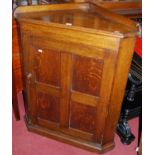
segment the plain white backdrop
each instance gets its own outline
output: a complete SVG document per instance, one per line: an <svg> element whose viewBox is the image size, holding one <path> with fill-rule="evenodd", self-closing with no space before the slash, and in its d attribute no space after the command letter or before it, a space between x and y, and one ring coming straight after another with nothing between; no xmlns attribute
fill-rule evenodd
<svg viewBox="0 0 155 155"><path fill-rule="evenodd" d="M155 155L155 0L143 0L143 31L142 29L143 35L143 92L143 108L142 106L143 112L142 111L143 118L142 139L143 151L143 155ZM0 11L0 155L12 155L12 0L1 0Z"/></svg>
<svg viewBox="0 0 155 155"><path fill-rule="evenodd" d="M1 3L0 8L0 155L11 155L12 153L12 68L12 19L12 1L10 0L1 0L0 3Z"/></svg>
<svg viewBox="0 0 155 155"><path fill-rule="evenodd" d="M155 1L153 0L143 0L143 18L142 16L143 21L142 26L143 24L143 31L142 29L143 34L143 38L142 47L143 54L142 73L143 83L142 88L143 86L142 94L143 92L142 99L143 99L142 106L142 141L143 151L143 155L155 155L155 6Z"/></svg>

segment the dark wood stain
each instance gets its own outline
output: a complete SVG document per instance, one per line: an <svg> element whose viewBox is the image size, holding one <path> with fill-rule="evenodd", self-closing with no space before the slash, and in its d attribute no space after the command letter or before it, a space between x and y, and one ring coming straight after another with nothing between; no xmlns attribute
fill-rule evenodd
<svg viewBox="0 0 155 155"><path fill-rule="evenodd" d="M38 117L42 118L43 119L55 122L59 122L60 110L60 103L59 98L55 97L54 96L42 93L38 92L40 93L37 93L37 101L38 109L37 113Z"/></svg>
<svg viewBox="0 0 155 155"><path fill-rule="evenodd" d="M20 60L21 54L21 52L19 46L19 38L18 29L17 29L18 27L16 22L14 18L13 17L12 24L12 64L14 75L14 80L16 84L16 86L15 84L16 90L17 92L21 91L23 87L22 79L21 66L22 68Z"/></svg>
<svg viewBox="0 0 155 155"><path fill-rule="evenodd" d="M97 96L99 96L100 86L102 75L103 62L104 61L95 59L84 57L78 56L74 56L73 73L73 84L72 89L78 91L89 94Z"/></svg>
<svg viewBox="0 0 155 155"><path fill-rule="evenodd" d="M27 121L27 125L30 130L43 135L57 139L70 144L93 151L102 152L109 150L114 146L114 135L116 124L118 119L127 79L129 69L132 57L135 41L135 37L137 30L136 24L124 17L118 15L105 9L98 4L91 3L76 3L34 6L26 7L19 7L14 11L20 26L22 49L22 58L24 81L24 89L28 110L26 111Z"/></svg>
<svg viewBox="0 0 155 155"><path fill-rule="evenodd" d="M47 49L36 49L35 53L36 55L36 79L39 83L40 82L56 86L60 86L60 52L54 51ZM42 53L41 53L37 50L42 50Z"/></svg>
<svg viewBox="0 0 155 155"><path fill-rule="evenodd" d="M70 123L70 127L84 131L92 133L94 133L95 127L95 123L96 109L95 107L87 106L88 105L83 105L79 103L75 102L71 102L71 114Z"/></svg>

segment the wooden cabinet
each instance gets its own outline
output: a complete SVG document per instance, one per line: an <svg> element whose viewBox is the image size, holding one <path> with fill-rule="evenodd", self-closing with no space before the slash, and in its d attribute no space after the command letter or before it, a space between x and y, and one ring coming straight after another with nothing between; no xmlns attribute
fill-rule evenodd
<svg viewBox="0 0 155 155"><path fill-rule="evenodd" d="M16 9L15 14L20 26L21 45L22 53L23 76L24 80L24 94L27 107L26 112L26 123L29 130L73 145L93 151L104 152L114 147L114 135L115 129L118 119L127 79L129 67L131 62L137 29L136 25L134 22L106 10L96 4L90 3L80 3L78 4L66 4L20 7Z"/></svg>

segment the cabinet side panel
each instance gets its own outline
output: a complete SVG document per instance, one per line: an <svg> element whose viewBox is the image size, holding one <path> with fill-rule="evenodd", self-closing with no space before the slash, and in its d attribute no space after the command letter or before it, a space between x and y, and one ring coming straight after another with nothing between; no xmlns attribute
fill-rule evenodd
<svg viewBox="0 0 155 155"><path fill-rule="evenodd" d="M133 54L135 42L135 38L126 38L122 40L121 39L120 47L118 53L116 68L115 77L113 82L113 86L109 103L107 119L106 120L106 124L104 130L103 140L103 144L113 141L116 125L118 121L120 113L122 103L124 95L129 70Z"/></svg>

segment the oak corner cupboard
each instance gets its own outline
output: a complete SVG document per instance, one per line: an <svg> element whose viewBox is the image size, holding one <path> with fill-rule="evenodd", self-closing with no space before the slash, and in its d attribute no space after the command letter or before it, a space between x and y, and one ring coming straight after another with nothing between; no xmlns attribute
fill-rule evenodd
<svg viewBox="0 0 155 155"><path fill-rule="evenodd" d="M14 14L20 26L20 38L22 53L22 59L24 86L24 92L26 107L26 124L29 130L39 134L59 140L91 151L104 152L114 147L114 134L116 125L118 120L131 61L136 37L138 29L135 23L124 17L115 14L94 3L71 3L67 4L40 5L34 6L23 6L16 9Z"/></svg>

